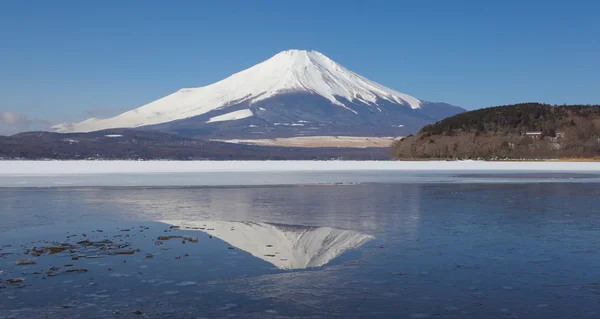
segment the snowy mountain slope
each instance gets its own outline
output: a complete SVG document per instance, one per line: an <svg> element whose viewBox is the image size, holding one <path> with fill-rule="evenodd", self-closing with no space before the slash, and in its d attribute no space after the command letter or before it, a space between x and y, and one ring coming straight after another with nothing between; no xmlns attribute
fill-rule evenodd
<svg viewBox="0 0 600 319"><path fill-rule="evenodd" d="M360 246L373 239L373 236L362 234L354 231L335 229L327 227L314 227L294 226L263 223L216 221L160 221L172 225L179 226L183 229L195 227L234 246L270 263L281 269L300 269L323 266L346 251Z"/></svg>
<svg viewBox="0 0 600 319"><path fill-rule="evenodd" d="M85 132L111 128L148 126L173 122L167 129L176 131L178 122L198 118L191 126L202 131L215 127L215 122L236 121L243 119L255 118L259 122L252 125L274 126L278 123L291 124L303 120L327 124L358 125L365 124L378 125L377 121L365 121L365 117L370 118L385 118L393 114L394 121L400 120L399 115L403 114L422 119L425 124L435 121L439 116L424 113L424 106L432 104L388 88L365 78L349 70L317 51L290 50L279 53L265 61L213 84L204 87L184 89L141 107L108 119L90 119L76 124L62 123L53 128L60 132ZM210 120L216 117L245 109L242 116L224 117L220 121ZM450 105L442 108L454 114L463 110ZM286 97L301 97L300 103L290 103Z"/></svg>

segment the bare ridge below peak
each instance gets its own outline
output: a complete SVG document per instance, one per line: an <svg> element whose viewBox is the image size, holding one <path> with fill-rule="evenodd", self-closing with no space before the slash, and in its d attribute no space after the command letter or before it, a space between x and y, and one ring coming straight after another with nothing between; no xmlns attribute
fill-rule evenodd
<svg viewBox="0 0 600 319"><path fill-rule="evenodd" d="M465 110L448 104L427 102L394 90L354 73L316 50L287 50L279 53L264 61L215 83L202 87L181 89L172 94L140 107L108 119L90 119L77 123L63 123L52 127L56 132L88 132L113 128L146 128L180 132L184 132L189 135L231 137L249 137L248 134L259 134L279 137L329 134L348 135L369 133L373 135L399 136L417 129L421 126Z"/></svg>

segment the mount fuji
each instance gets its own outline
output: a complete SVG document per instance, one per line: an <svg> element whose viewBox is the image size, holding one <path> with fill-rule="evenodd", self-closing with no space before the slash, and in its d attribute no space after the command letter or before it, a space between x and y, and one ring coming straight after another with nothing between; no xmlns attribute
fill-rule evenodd
<svg viewBox="0 0 600 319"><path fill-rule="evenodd" d="M414 133L423 126L464 111L459 107L444 103L427 102L391 89L358 75L316 51L288 50L279 53L265 61L208 86L182 89L172 94L148 104L108 119L92 118L79 123L64 123L52 127L58 132L88 132L116 128L134 128L176 132L182 135L215 138L247 138L313 136L398 136Z"/></svg>

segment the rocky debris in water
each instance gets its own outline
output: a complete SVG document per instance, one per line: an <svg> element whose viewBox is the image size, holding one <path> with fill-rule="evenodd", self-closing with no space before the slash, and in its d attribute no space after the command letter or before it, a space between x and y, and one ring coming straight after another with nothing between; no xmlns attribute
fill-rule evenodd
<svg viewBox="0 0 600 319"><path fill-rule="evenodd" d="M25 280L22 278L10 278L5 281L5 282L9 284L14 285L20 283L21 283Z"/></svg>
<svg viewBox="0 0 600 319"><path fill-rule="evenodd" d="M69 269L66 270L61 272L59 270L62 268L58 267L53 267L45 274L49 277L54 277L62 274L71 273L83 273L88 272L88 270L83 268L79 268Z"/></svg>
<svg viewBox="0 0 600 319"><path fill-rule="evenodd" d="M121 229L122 232L128 232L131 230L129 229Z"/></svg>
<svg viewBox="0 0 600 319"><path fill-rule="evenodd" d="M229 246L228 248L229 250L233 250L236 248L232 246Z"/></svg>
<svg viewBox="0 0 600 319"><path fill-rule="evenodd" d="M138 310L131 313L137 315L141 315L144 313Z"/></svg>
<svg viewBox="0 0 600 319"><path fill-rule="evenodd" d="M113 254L118 255L132 255L137 251L133 250L129 250L125 251L118 251L113 253Z"/></svg>
<svg viewBox="0 0 600 319"><path fill-rule="evenodd" d="M72 248L72 245L66 244L61 244L61 246L48 246L39 248L35 247L34 247L30 250L30 254L35 257L38 257L42 255L50 255L60 253L70 248Z"/></svg>
<svg viewBox="0 0 600 319"><path fill-rule="evenodd" d="M150 259L148 258L153 258L153 254L148 254L144 257L146 258Z"/></svg>
<svg viewBox="0 0 600 319"><path fill-rule="evenodd" d="M65 271L68 273L83 273L88 272L88 270L83 268L77 268L73 269L69 269Z"/></svg>
<svg viewBox="0 0 600 319"><path fill-rule="evenodd" d="M76 258L79 258L94 259L98 258L102 258L104 256L98 255L81 255Z"/></svg>
<svg viewBox="0 0 600 319"><path fill-rule="evenodd" d="M188 253L187 253L183 256L187 257L192 256Z"/></svg>
<svg viewBox="0 0 600 319"><path fill-rule="evenodd" d="M173 229L179 229L180 227L181 226L177 226L173 225L175 226L171 226L168 228Z"/></svg>
<svg viewBox="0 0 600 319"><path fill-rule="evenodd" d="M158 236L157 239L159 241L164 241L172 239L183 239L185 242L186 240L193 243L197 243L199 240L199 238L197 237L186 236L176 235L170 235L168 236Z"/></svg>
<svg viewBox="0 0 600 319"><path fill-rule="evenodd" d="M91 241L87 239L82 241L77 242L77 245L87 246L91 246L95 244Z"/></svg>
<svg viewBox="0 0 600 319"><path fill-rule="evenodd" d="M36 262L25 258L25 259L18 260L16 263L16 265L20 266L25 265L32 265L36 264Z"/></svg>

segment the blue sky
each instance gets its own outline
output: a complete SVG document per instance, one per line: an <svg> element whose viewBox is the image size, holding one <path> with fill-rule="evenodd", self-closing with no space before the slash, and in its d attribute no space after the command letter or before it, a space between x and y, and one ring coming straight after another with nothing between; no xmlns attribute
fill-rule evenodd
<svg viewBox="0 0 600 319"><path fill-rule="evenodd" d="M106 117L140 106L184 87L205 86L266 59L280 51L293 48L318 50L346 67L379 83L424 100L448 102L468 109L526 101L553 103L600 103L600 25L598 1L443 1L322 1L161 1L143 0L67 1L20 1L3 1L0 5L0 113L4 112L4 125L75 121L90 117Z"/></svg>

